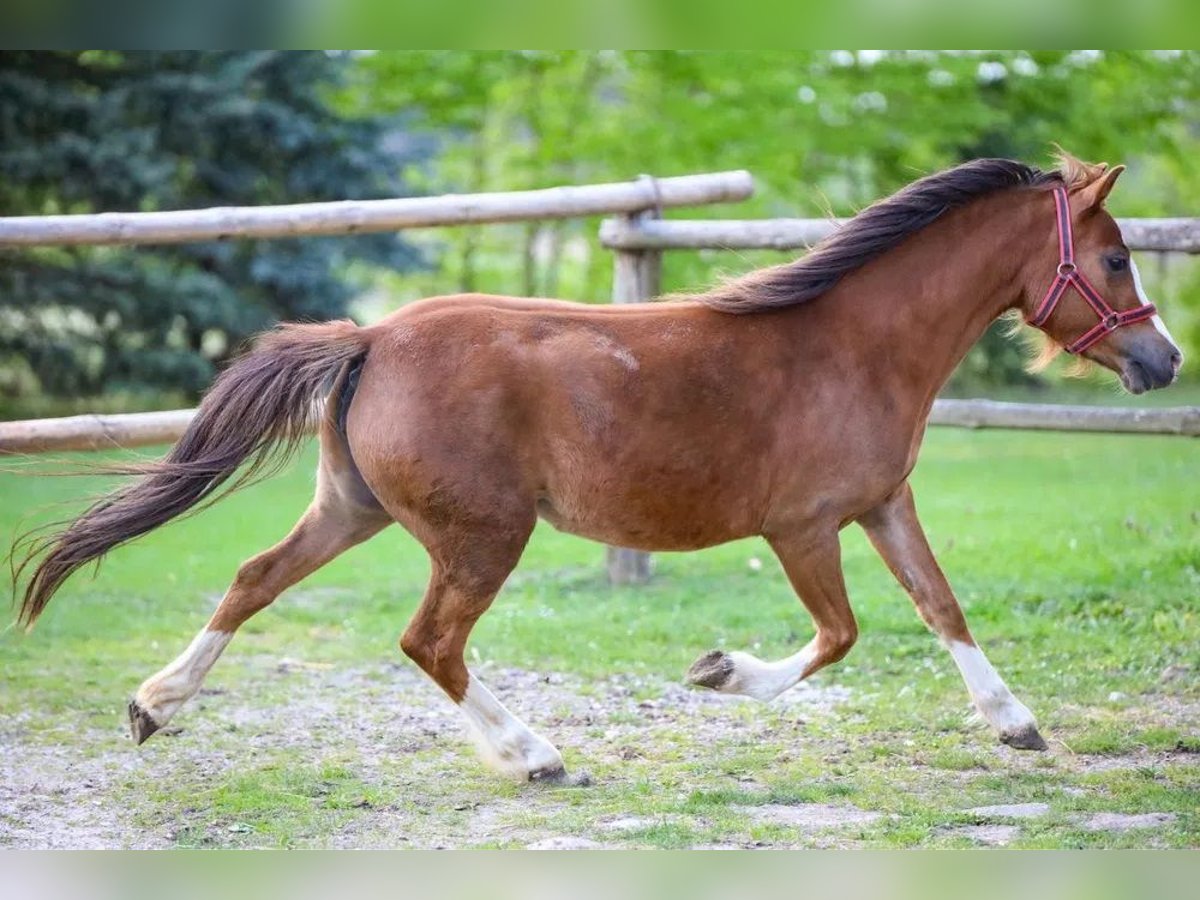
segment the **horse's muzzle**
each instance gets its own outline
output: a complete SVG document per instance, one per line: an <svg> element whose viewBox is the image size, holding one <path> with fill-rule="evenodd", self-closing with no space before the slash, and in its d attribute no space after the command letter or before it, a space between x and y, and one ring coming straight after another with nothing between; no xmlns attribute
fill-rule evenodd
<svg viewBox="0 0 1200 900"><path fill-rule="evenodd" d="M1169 349L1157 349L1153 351L1130 354L1124 361L1119 375L1125 388L1132 394L1140 394L1150 390L1166 387L1175 381L1182 363L1182 355L1177 348L1170 345Z"/></svg>

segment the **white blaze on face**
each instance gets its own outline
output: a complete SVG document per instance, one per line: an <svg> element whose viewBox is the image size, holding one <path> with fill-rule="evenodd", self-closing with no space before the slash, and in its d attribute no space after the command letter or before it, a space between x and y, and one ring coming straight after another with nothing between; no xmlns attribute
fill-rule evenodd
<svg viewBox="0 0 1200 900"><path fill-rule="evenodd" d="M1016 699L978 646L952 640L947 642L947 647L960 671L973 701L983 718L1001 734L1018 731L1027 726L1034 726L1033 714Z"/></svg>
<svg viewBox="0 0 1200 900"><path fill-rule="evenodd" d="M1130 265L1137 297L1142 305L1147 305L1151 302L1145 293L1136 262L1131 257ZM1156 314L1150 319L1157 331L1178 351L1178 346L1169 332L1160 316Z"/></svg>
<svg viewBox="0 0 1200 900"><path fill-rule="evenodd" d="M526 781L532 773L553 771L563 767L561 755L546 739L536 734L504 707L481 682L471 675L465 695L460 705L485 762L501 773Z"/></svg>
<svg viewBox="0 0 1200 900"><path fill-rule="evenodd" d="M159 672L144 682L136 693L136 702L161 726L169 720L184 702L195 694L201 686L205 677L231 639L232 633L205 629L200 632L184 652Z"/></svg>

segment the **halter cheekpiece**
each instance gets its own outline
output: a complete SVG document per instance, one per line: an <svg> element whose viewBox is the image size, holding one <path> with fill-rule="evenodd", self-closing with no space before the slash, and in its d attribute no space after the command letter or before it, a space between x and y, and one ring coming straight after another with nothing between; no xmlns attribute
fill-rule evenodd
<svg viewBox="0 0 1200 900"><path fill-rule="evenodd" d="M1069 203L1066 187L1058 186L1053 189L1060 258L1055 278L1033 315L1027 320L1030 325L1040 327L1049 319L1068 287L1073 287L1099 317L1100 321L1065 348L1067 353L1078 354L1089 348L1117 328L1150 318L1158 312L1152 302L1123 312L1114 310L1101 296L1078 268L1075 262Z"/></svg>

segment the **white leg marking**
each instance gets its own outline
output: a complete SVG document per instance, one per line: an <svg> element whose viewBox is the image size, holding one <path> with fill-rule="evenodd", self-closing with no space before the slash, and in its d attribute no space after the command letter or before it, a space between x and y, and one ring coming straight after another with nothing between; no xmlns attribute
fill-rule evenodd
<svg viewBox="0 0 1200 900"><path fill-rule="evenodd" d="M166 723L184 703L198 691L205 677L231 639L232 633L205 629L200 632L184 652L159 672L145 681L138 690L135 696L136 701L160 726Z"/></svg>
<svg viewBox="0 0 1200 900"><path fill-rule="evenodd" d="M951 640L946 644L962 675L974 704L986 721L1002 735L1016 732L1030 726L1036 727L1033 715L1028 708L1016 699L979 647L973 645Z"/></svg>
<svg viewBox="0 0 1200 900"><path fill-rule="evenodd" d="M1150 303L1142 284L1139 271L1135 261L1131 258L1130 263L1136 294L1141 304L1146 305ZM1156 315L1151 318L1152 323L1157 331L1178 351L1178 346L1160 316Z"/></svg>
<svg viewBox="0 0 1200 900"><path fill-rule="evenodd" d="M733 665L732 675L716 689L723 693L742 694L765 702L773 699L801 681L816 655L815 639L797 653L777 662L766 662L744 652L734 651L727 654Z"/></svg>
<svg viewBox="0 0 1200 900"><path fill-rule="evenodd" d="M463 701L460 705L485 762L503 774L527 781L533 773L553 771L562 768L563 762L559 751L545 739L533 732L501 704L481 682L471 674Z"/></svg>

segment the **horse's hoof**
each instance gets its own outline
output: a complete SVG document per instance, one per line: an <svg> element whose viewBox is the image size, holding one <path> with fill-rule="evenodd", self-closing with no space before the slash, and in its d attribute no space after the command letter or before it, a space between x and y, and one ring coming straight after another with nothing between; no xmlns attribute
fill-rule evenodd
<svg viewBox="0 0 1200 900"><path fill-rule="evenodd" d="M138 746L162 727L151 717L151 715L144 709L133 698L128 705L128 712L130 724L131 736Z"/></svg>
<svg viewBox="0 0 1200 900"><path fill-rule="evenodd" d="M999 735L1001 742L1015 749L1022 750L1044 751L1048 749L1047 744L1034 725L1028 725L1018 730Z"/></svg>
<svg viewBox="0 0 1200 900"><path fill-rule="evenodd" d="M716 690L720 689L729 681L734 671L734 661L729 655L719 650L712 650L702 656L693 663L688 672L686 678L691 684Z"/></svg>
<svg viewBox="0 0 1200 900"><path fill-rule="evenodd" d="M529 774L529 781L532 783L562 787L586 787L592 785L592 780L589 774L585 772L580 772L573 775L568 774L564 766L560 765L555 767L536 770Z"/></svg>

